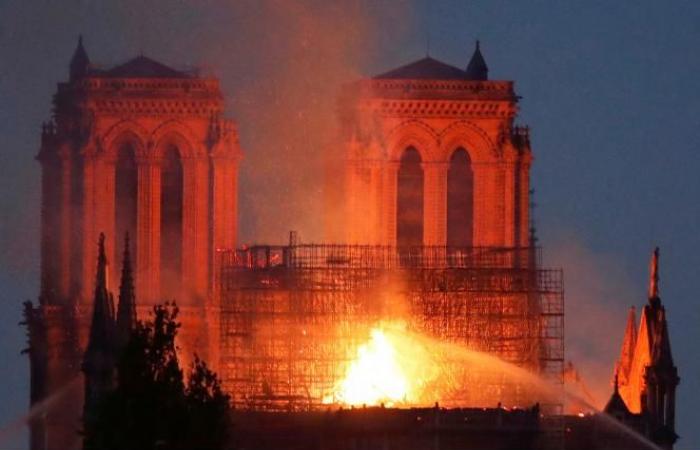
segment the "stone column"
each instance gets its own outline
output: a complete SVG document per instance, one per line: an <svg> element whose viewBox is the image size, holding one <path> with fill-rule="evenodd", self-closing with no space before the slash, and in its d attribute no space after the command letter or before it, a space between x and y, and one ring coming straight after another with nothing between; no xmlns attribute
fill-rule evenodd
<svg viewBox="0 0 700 450"><path fill-rule="evenodd" d="M107 288L115 294L118 290L119 280L117 274L119 273L118 269L118 260L115 256L115 250L114 246L116 229L115 226L115 159L100 158L96 167L95 188L96 195L95 202L95 212L96 233L105 233L105 251L107 258Z"/></svg>
<svg viewBox="0 0 700 450"><path fill-rule="evenodd" d="M238 160L231 157L212 157L212 166L213 188L212 196L213 202L213 235L212 239L214 252L218 249L231 249L235 248L237 237L237 216L238 194L237 190L238 168Z"/></svg>
<svg viewBox="0 0 700 450"><path fill-rule="evenodd" d="M446 246L446 232L447 222L446 218L447 210L447 172L449 167L448 163L438 162L422 163L424 175L424 245L433 246Z"/></svg>
<svg viewBox="0 0 700 450"><path fill-rule="evenodd" d="M503 208L502 195L502 191L498 189L498 168L496 163L489 162L487 163L473 163L474 181L474 233L473 246L499 246L503 245L502 217Z"/></svg>
<svg viewBox="0 0 700 450"><path fill-rule="evenodd" d="M114 165L103 158L103 156L92 154L85 154L83 170L83 282L81 300L91 308L97 260L97 244L100 232L110 237L114 235ZM113 254L113 240L106 239L105 249L108 256ZM114 287L110 280L110 290ZM109 259L107 264L114 264Z"/></svg>
<svg viewBox="0 0 700 450"><path fill-rule="evenodd" d="M492 197L493 217L491 225L493 231L492 244L498 246L506 246L506 228L505 224L507 220L505 214L506 195L505 188L505 170L503 164L499 162L494 164L492 169L493 173Z"/></svg>
<svg viewBox="0 0 700 450"><path fill-rule="evenodd" d="M344 181L343 191L344 209L342 218L343 234L347 243L351 244L355 242L355 232L353 224L355 212L354 189L355 169L353 160L347 158L344 162Z"/></svg>
<svg viewBox="0 0 700 450"><path fill-rule="evenodd" d="M512 247L516 245L517 239L516 235L518 228L516 223L515 204L518 197L515 187L516 185L516 179L515 164L511 161L507 161L504 165L504 242L505 246Z"/></svg>
<svg viewBox="0 0 700 450"><path fill-rule="evenodd" d="M486 236L486 217L488 213L487 208L487 204L484 200L487 190L488 184L486 180L487 175L486 164L482 163L472 163L473 179L473 234L472 245L476 247L487 245Z"/></svg>
<svg viewBox="0 0 700 450"><path fill-rule="evenodd" d="M528 157L523 157L519 165L519 172L515 175L520 177L519 184L519 189L518 196L520 216L518 227L519 232L518 241L519 246L530 246L529 237L530 189L529 171L530 165L530 161Z"/></svg>
<svg viewBox="0 0 700 450"><path fill-rule="evenodd" d="M71 220L73 207L72 203L73 165L72 157L70 147L67 145L62 147L59 153L61 164L60 199L59 252L60 276L58 281L59 295L64 299L70 298L71 291L71 265L72 237L73 237Z"/></svg>
<svg viewBox="0 0 700 450"><path fill-rule="evenodd" d="M208 292L208 276L209 260L208 255L209 219L208 209L209 191L209 184L208 161L206 157L194 157L181 160L183 164L183 204L182 263L183 285L185 292L185 302L194 299L204 300Z"/></svg>
<svg viewBox="0 0 700 450"><path fill-rule="evenodd" d="M368 191L367 186L363 183L362 172L366 170L364 164L357 160L346 160L347 169L346 188L347 214L344 221L347 230L348 242L352 244L357 244L362 242L366 238L367 222L366 205L368 198Z"/></svg>
<svg viewBox="0 0 700 450"><path fill-rule="evenodd" d="M381 167L378 163L372 162L370 166L370 182L369 193L367 201L367 207L369 214L369 228L366 235L364 243L375 245L382 244L383 233L382 222L382 215L383 211L382 204L383 180Z"/></svg>
<svg viewBox="0 0 700 450"><path fill-rule="evenodd" d="M44 306L41 310L42 319L43 337L32 341L32 345L41 348L43 363L41 386L32 383L32 395L42 392L40 398L32 398L32 403L49 398L55 394L59 394L51 401L51 407L45 409L42 414L37 414L38 430L33 430L32 443L37 442L38 437L34 432L44 432L39 441L43 441L43 446L32 447L47 450L61 450L81 445L81 436L75 431L80 429L83 405L84 377L80 370L82 359L82 351L85 347L78 339L83 321L74 315L74 310L69 306ZM90 317L89 313L85 316Z"/></svg>
<svg viewBox="0 0 700 450"><path fill-rule="evenodd" d="M152 158L137 158L137 218L136 281L136 294L137 302L144 305L162 302L159 296L160 292L160 206L161 198L160 161Z"/></svg>
<svg viewBox="0 0 700 450"><path fill-rule="evenodd" d="M212 150L211 163L211 191L212 206L211 224L212 234L211 239L212 245L210 259L210 264L208 300L204 309L204 323L206 324L202 338L205 342L207 363L217 370L219 366L220 351L219 344L221 340L220 317L220 299L215 282L219 259L217 249L234 249L237 241L237 217L238 193L237 189L238 169L240 156L230 148L223 148L222 155Z"/></svg>
<svg viewBox="0 0 700 450"><path fill-rule="evenodd" d="M384 231L383 242L380 243L384 245L395 246L397 242L397 189L399 161L388 161L384 167L383 192L383 208L384 214L382 228Z"/></svg>
<svg viewBox="0 0 700 450"><path fill-rule="evenodd" d="M93 294L97 256L97 247L99 232L96 228L95 217L95 207L96 195L95 191L97 158L92 152L85 152L83 159L83 190L82 213L82 266L81 301L84 305L89 305Z"/></svg>
<svg viewBox="0 0 700 450"><path fill-rule="evenodd" d="M380 169L371 161L354 161L352 167L353 179L348 192L348 196L352 205L351 211L346 221L351 231L350 243L357 244L368 244L380 241L378 236L383 235L380 218L378 214L381 192L382 177Z"/></svg>
<svg viewBox="0 0 700 450"><path fill-rule="evenodd" d="M60 282L60 262L55 233L56 228L60 225L59 217L60 199L56 194L56 185L61 183L60 162L56 159L53 146L43 145L37 158L41 164L41 239L40 243L41 251L41 276L40 299L41 304L56 303L57 286Z"/></svg>

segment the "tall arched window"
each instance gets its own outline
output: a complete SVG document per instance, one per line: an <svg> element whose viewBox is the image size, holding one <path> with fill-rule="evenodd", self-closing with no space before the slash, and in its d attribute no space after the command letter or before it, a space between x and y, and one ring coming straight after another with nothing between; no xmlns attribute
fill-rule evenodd
<svg viewBox="0 0 700 450"><path fill-rule="evenodd" d="M420 154L415 148L409 147L404 152L401 158L398 174L397 193L397 246L423 246L424 220L424 180Z"/></svg>
<svg viewBox="0 0 700 450"><path fill-rule="evenodd" d="M117 275L121 266L121 258L123 249L125 233L129 232L131 255L135 254L137 218L137 185L138 175L134 149L132 145L127 144L119 147L115 168L115 234L114 238L115 260L112 266L114 270L113 274ZM136 259L132 257L132 264L135 268Z"/></svg>
<svg viewBox="0 0 700 450"><path fill-rule="evenodd" d="M160 226L161 238L160 259L161 295L164 300L177 300L181 293L182 279L182 248L183 226L183 170L179 151L176 147L172 146L166 150L161 168L161 213Z"/></svg>
<svg viewBox="0 0 700 450"><path fill-rule="evenodd" d="M452 155L449 166L447 184L447 246L452 247L468 247L473 245L473 197L474 181L470 158L468 152L463 148L457 148Z"/></svg>

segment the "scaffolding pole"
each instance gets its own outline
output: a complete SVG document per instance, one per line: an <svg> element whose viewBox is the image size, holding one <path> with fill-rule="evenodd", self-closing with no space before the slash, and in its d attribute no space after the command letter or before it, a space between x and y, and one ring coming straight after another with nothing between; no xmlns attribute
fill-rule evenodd
<svg viewBox="0 0 700 450"><path fill-rule="evenodd" d="M223 384L236 406L250 409L295 411L325 409L328 399L360 345L367 341L372 327L399 314L410 330L444 342L487 353L538 375L553 386L553 392L561 391L564 355L562 271L540 268L540 248L471 247L467 248L433 247L398 248L385 246L297 244L291 241L289 246L260 246L218 252L216 291L221 309L221 353L220 370ZM438 400L445 406L494 406L496 401L511 405L527 406L528 402L540 401L546 413L561 414L561 397L557 395L533 400L523 385L506 376L482 376L473 367L467 368L454 361L449 373L460 381L458 387Z"/></svg>

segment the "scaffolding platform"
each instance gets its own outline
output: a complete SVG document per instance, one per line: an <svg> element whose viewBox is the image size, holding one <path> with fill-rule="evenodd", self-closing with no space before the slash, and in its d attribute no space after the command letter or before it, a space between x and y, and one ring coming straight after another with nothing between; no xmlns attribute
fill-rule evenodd
<svg viewBox="0 0 700 450"><path fill-rule="evenodd" d="M368 340L371 329L384 322L400 320L410 332L426 336L439 342L485 353L537 374L553 386L553 392L561 391L564 350L562 270L540 268L541 250L537 248L472 247L468 248L424 247L399 248L386 246L301 244L291 243L286 246L258 246L217 252L216 296L221 312L221 346L220 373L223 385L237 408L265 411L309 411L325 409L348 365L356 356L358 347ZM541 404L544 412L561 413L561 397L533 398L525 387L507 374L481 373L479 368L462 364L458 359L445 356L452 387L435 400L448 407L493 407L499 402L509 406Z"/></svg>

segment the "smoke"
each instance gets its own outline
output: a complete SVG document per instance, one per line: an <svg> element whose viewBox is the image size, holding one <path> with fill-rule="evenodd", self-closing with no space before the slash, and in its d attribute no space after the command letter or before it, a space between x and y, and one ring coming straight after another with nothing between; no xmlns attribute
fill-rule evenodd
<svg viewBox="0 0 700 450"><path fill-rule="evenodd" d="M402 35L413 28L412 12L406 1L317 1L249 0L211 1L171 0L103 2L71 0L64 2L0 2L0 60L14 62L0 73L0 130L6 149L0 156L3 191L0 195L0 283L3 287L1 352L9 363L0 372L5 388L0 391L8 406L0 415L3 422L21 413L29 391L26 358L18 354L25 344L24 330L16 325L20 315L20 301L38 294L40 170L34 158L38 150L41 122L50 119L51 99L58 81L66 81L68 63L80 32L92 61L105 66L118 64L141 53L177 68L183 63L202 66L205 73L219 76L230 114L238 123L244 152L239 189L240 242L282 241L289 229L299 230L304 240L322 240L323 216L323 166L326 153L337 157L337 150L327 146L335 128L335 99L339 85L374 72L365 69L388 48L400 48ZM377 45L377 37L389 45Z"/></svg>
<svg viewBox="0 0 700 450"><path fill-rule="evenodd" d="M337 129L336 100L342 85L368 75L365 70L378 50L377 39L387 31L380 29L380 24L390 10L378 4L362 1L330 2L292 2L280 0L230 3L232 22L230 28L221 28L207 39L207 45L202 49L204 57L221 77L229 102L229 108L239 125L244 156L239 184L240 206L240 242L278 242L286 237L288 230L297 230L304 241L324 241L324 223L333 206L324 201L326 167L341 156L339 147L333 144ZM393 6L391 35L398 37L410 26L410 10Z"/></svg>
<svg viewBox="0 0 700 450"><path fill-rule="evenodd" d="M594 252L573 233L559 230L544 242L546 265L563 268L565 284L565 331L566 359L572 362L580 377L581 382L567 382L569 390L575 392L582 398L592 397L591 403L600 410L611 396L614 365L620 351L627 318L627 309L632 305L640 305L640 297L635 295L640 290L635 288L619 258L613 254Z"/></svg>
<svg viewBox="0 0 700 450"><path fill-rule="evenodd" d="M620 255L595 251L574 233L559 227L544 241L545 267L560 267L564 269L565 301L565 338L566 360L572 363L579 380L567 377L567 387L566 407L569 412L587 411L592 406L599 410L603 408L612 394L613 370L620 351L626 324L628 308L633 305L640 307L644 300L644 285L638 286L633 283ZM383 316L395 321L410 317L410 309L404 298L396 293L401 291L401 280L390 280L385 287L386 292L378 296L383 306ZM459 347L453 346L447 354L453 354Z"/></svg>

